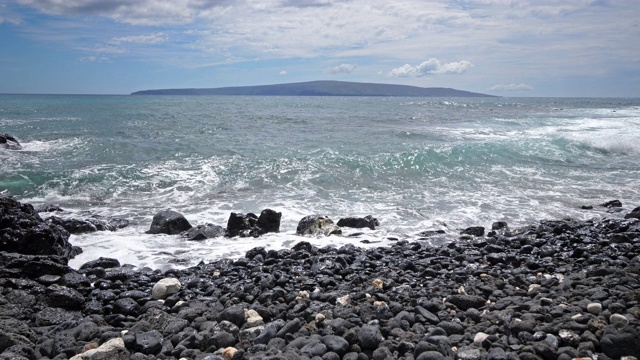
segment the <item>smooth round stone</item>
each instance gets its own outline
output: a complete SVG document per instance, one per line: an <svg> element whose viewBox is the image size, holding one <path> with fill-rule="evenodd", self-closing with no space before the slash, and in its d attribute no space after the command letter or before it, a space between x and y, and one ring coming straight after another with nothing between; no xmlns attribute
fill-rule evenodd
<svg viewBox="0 0 640 360"><path fill-rule="evenodd" d="M152 295L153 299L164 299L170 295L177 293L181 289L181 284L179 280L175 278L165 278L158 281L154 286L152 290Z"/></svg>
<svg viewBox="0 0 640 360"><path fill-rule="evenodd" d="M601 313L602 311L602 304L598 303L589 303L587 306L587 311L592 314L597 315Z"/></svg>
<svg viewBox="0 0 640 360"><path fill-rule="evenodd" d="M618 314L617 313L612 315L611 315L609 319L610 324L614 324L618 323L621 324L625 324L625 325L629 323L629 321L624 315Z"/></svg>

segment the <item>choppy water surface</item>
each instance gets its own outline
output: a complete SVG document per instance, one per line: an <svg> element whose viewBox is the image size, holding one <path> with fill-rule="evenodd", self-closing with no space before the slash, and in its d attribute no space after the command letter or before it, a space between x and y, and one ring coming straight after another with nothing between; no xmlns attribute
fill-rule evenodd
<svg viewBox="0 0 640 360"><path fill-rule="evenodd" d="M121 231L72 236L71 241L86 251L71 262L74 267L99 256L115 257L126 263L156 267L183 266L227 256L236 257L255 246L278 249L302 240L293 234L299 219L310 214L325 214L337 221L340 217L373 215L381 221L381 229L356 237L306 238L319 246L352 243L365 247L389 244L388 236L413 239L418 231L443 228L453 233L474 224L489 227L493 221L504 220L514 227L547 218L606 216L604 209L580 210L579 206L619 198L628 210L640 204L640 99L425 98L316 97L33 96L4 96L0 96L0 131L14 134L25 147L20 151L0 150L0 192L34 204L55 203L68 210L67 216L81 217L90 214L125 217L134 223ZM225 226L230 212L258 212L267 207L283 212L282 232L255 239L212 239L202 242L188 242L176 236L144 235L155 213L167 207L181 212L195 225L209 222Z"/></svg>

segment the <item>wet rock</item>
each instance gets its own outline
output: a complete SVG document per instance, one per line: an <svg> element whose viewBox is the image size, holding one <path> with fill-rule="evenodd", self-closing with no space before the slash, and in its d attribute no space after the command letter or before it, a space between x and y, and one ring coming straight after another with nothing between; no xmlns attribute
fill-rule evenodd
<svg viewBox="0 0 640 360"><path fill-rule="evenodd" d="M614 199L616 200L611 200L604 203L600 204L600 206L608 208L621 207L622 207L622 204L620 200Z"/></svg>
<svg viewBox="0 0 640 360"><path fill-rule="evenodd" d="M71 245L68 241L69 234L64 228L54 225L50 225L43 221L38 214L30 204L23 204L9 197L0 197L0 250L10 252L33 255L58 255L63 257L69 259L75 255Z"/></svg>
<svg viewBox="0 0 640 360"><path fill-rule="evenodd" d="M363 218L353 217L342 218L338 220L337 225L339 227L362 228L368 228L374 231L376 227L380 225L379 221L371 215L369 215Z"/></svg>
<svg viewBox="0 0 640 360"><path fill-rule="evenodd" d="M0 148L11 150L21 150L22 146L15 137L9 134L5 133L0 133Z"/></svg>
<svg viewBox="0 0 640 360"><path fill-rule="evenodd" d="M100 258L87 262L80 267L80 270L84 270L98 268L102 268L104 269L120 267L120 263L117 259L101 257Z"/></svg>
<svg viewBox="0 0 640 360"><path fill-rule="evenodd" d="M280 223L282 215L281 213L270 209L264 209L261 212L259 217L252 213L245 214L239 213L231 213L227 223L227 237L233 237L237 236L244 237L256 237L271 232L279 232Z"/></svg>
<svg viewBox="0 0 640 360"><path fill-rule="evenodd" d="M57 225L63 228L71 234L77 234L94 232L99 231L115 231L129 225L128 220L119 218L109 218L103 219L95 217L94 218L78 219L72 218L66 219L55 216L52 216L45 219L45 222L51 225Z"/></svg>
<svg viewBox="0 0 640 360"><path fill-rule="evenodd" d="M326 216L314 215L310 215L301 219L297 226L296 233L299 235L331 235L338 234L338 235L342 233L341 229L334 224L333 221Z"/></svg>
<svg viewBox="0 0 640 360"><path fill-rule="evenodd" d="M469 227L465 229L460 233L464 235L469 235L479 237L483 236L485 231L485 228L480 226L477 226L473 227Z"/></svg>
<svg viewBox="0 0 640 360"><path fill-rule="evenodd" d="M630 213L626 214L624 218L627 219L640 219L640 207L635 207Z"/></svg>
<svg viewBox="0 0 640 360"><path fill-rule="evenodd" d="M156 214L153 218L150 228L147 232L149 234L167 234L171 235L178 234L191 228L192 226L184 216L176 211L168 210L163 210Z"/></svg>
<svg viewBox="0 0 640 360"><path fill-rule="evenodd" d="M182 237L192 241L197 241L224 236L226 232L225 228L217 225L209 224L204 225L199 225L188 230L182 233Z"/></svg>
<svg viewBox="0 0 640 360"><path fill-rule="evenodd" d="M255 232L252 235L252 231L255 229L258 218L255 214L251 213L245 214L232 212L228 220L227 225L227 237L233 237L238 236L245 237L258 236Z"/></svg>
<svg viewBox="0 0 640 360"><path fill-rule="evenodd" d="M277 212L273 210L269 209L265 209L261 211L256 224L257 230L260 235L272 232L279 232L282 214L281 212Z"/></svg>

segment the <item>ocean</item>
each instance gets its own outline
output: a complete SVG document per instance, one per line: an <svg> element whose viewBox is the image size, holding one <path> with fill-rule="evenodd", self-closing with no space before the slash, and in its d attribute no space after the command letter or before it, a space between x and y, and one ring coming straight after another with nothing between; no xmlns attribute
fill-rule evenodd
<svg viewBox="0 0 640 360"><path fill-rule="evenodd" d="M640 99L608 98L417 98L375 97L142 96L0 95L0 131L14 135L24 147L18 151L0 150L0 193L31 204L56 204L66 210L60 216L81 218L96 215L127 218L132 225L118 231L72 235L70 241L85 251L70 262L75 267L100 256L117 258L124 263L163 269L180 268L225 257L237 258L256 245L269 249L287 248L304 239L318 246L388 246L399 239L414 241L423 230L445 230L447 234L419 241L436 244L455 240L461 230L472 225L490 228L494 221L506 221L512 229L544 219L611 217L623 216L597 205L609 200L621 199L626 213L640 204ZM283 213L280 232L255 238L219 238L189 242L178 235L146 235L153 216L163 208L182 212L192 225L211 223L225 226L230 212L258 213L267 207ZM301 237L294 234L300 218L313 214L327 215L336 222L340 217L373 215L381 222L378 230L344 229L345 236ZM582 205L594 205L593 210L581 210Z"/></svg>

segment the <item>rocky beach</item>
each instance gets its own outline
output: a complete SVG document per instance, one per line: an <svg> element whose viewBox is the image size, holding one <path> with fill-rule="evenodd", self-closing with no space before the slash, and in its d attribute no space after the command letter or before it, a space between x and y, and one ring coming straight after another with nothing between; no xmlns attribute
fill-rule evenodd
<svg viewBox="0 0 640 360"><path fill-rule="evenodd" d="M424 238L442 235L435 230L417 234L414 241L398 240L393 246L365 249L351 245L316 247L305 241L305 236L327 236L350 226L376 228L379 224L373 217L341 219L335 226L327 217L304 217L297 228L301 240L290 249L268 250L256 246L241 258L225 259L188 268L162 271L122 263L105 255L74 270L67 261L82 250L69 243L69 229L82 227L83 222L44 220L32 205L2 196L0 208L0 359L312 359L316 360L453 359L468 360L533 359L638 359L640 348L640 208L612 214L612 218L585 220L547 220L513 230L504 222L495 222L490 231L475 226L455 235L456 240L439 247L428 246ZM156 216L150 231L192 232L194 236L220 235L257 237L267 231L278 231L281 214L265 210L259 215L231 214L227 227L187 229L177 213L169 212ZM91 230L116 231L127 224L121 219L93 219ZM606 202L605 206L621 209L621 202ZM38 211L57 211L54 206Z"/></svg>

